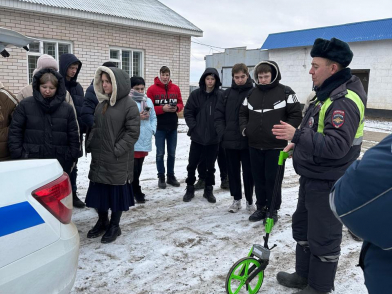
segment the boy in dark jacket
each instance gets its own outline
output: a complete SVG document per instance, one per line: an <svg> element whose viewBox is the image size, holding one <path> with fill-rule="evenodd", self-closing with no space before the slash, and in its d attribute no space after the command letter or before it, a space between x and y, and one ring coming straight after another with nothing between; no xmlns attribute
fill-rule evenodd
<svg viewBox="0 0 392 294"><path fill-rule="evenodd" d="M252 173L255 184L255 189L257 201L256 203L257 209L249 218L250 221L257 221L264 220L270 207L275 184L276 180L278 181L277 198L272 213L272 217L276 223L278 219L278 213L281 203L281 186L284 172L279 179L276 179L279 154L287 144L287 141L276 139L272 132L273 125L278 124L282 121L286 122L296 128L301 123L302 117L300 104L293 90L285 85L280 84L281 75L277 64L272 61L262 61L254 68L254 79L256 83L256 87L244 101L241 107L239 117L240 129L243 136L247 136L250 152Z"/></svg>
<svg viewBox="0 0 392 294"><path fill-rule="evenodd" d="M76 56L72 54L64 54L60 56L59 63L60 68L59 71L63 77L65 81L65 86L67 90L70 94L72 98L76 112L80 133L80 141L82 146L83 138L83 133L85 133L85 128L83 123L81 119L81 112L84 98L84 94L82 86L77 82L77 78L82 66L82 64ZM76 182L77 176L77 161L75 166L70 175L70 179L72 187L73 199L73 205L78 208L82 208L86 205L77 197L77 186ZM79 154L80 158L83 154L82 148L81 148Z"/></svg>
<svg viewBox="0 0 392 294"><path fill-rule="evenodd" d="M184 111L184 116L189 129L188 134L191 138L191 143L187 168L188 176L186 180L187 186L187 191L183 198L183 202L189 202L194 196L194 184L196 180L195 173L197 167L203 154L204 156L206 171L206 184L203 196L211 203L217 202L212 192L215 181L215 162L219 146L220 139L214 127L214 113L216 104L222 93L219 89L221 84L218 72L215 68L207 68L201 77L199 83L200 88L193 91L188 98Z"/></svg>

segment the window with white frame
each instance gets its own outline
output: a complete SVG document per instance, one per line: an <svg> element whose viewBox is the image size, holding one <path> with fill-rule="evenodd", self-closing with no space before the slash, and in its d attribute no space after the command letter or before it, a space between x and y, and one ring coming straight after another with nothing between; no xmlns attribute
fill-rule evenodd
<svg viewBox="0 0 392 294"><path fill-rule="evenodd" d="M143 52L139 50L128 49L114 48L110 48L110 61L116 64L118 68L122 69L129 74L130 77L136 76L143 77Z"/></svg>
<svg viewBox="0 0 392 294"><path fill-rule="evenodd" d="M32 74L37 65L37 61L39 57L43 54L47 54L53 56L59 63L59 57L64 54L68 53L72 53L72 45L70 42L60 41L52 41L54 40L49 41L41 40L43 41L33 43L29 45L29 52L27 53L28 63L27 61L28 71L28 83L32 83Z"/></svg>

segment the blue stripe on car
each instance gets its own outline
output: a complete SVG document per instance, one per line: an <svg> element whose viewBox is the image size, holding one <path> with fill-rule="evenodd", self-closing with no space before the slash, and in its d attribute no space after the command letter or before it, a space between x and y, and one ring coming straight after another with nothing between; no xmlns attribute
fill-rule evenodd
<svg viewBox="0 0 392 294"><path fill-rule="evenodd" d="M27 202L21 202L10 206L0 207L0 237L20 231L44 223L44 221L41 217L31 205Z"/></svg>

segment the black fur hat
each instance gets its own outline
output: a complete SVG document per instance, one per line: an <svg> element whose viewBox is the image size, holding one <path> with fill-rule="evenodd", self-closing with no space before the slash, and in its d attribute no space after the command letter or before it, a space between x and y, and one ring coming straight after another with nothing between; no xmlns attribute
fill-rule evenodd
<svg viewBox="0 0 392 294"><path fill-rule="evenodd" d="M353 53L347 43L336 38L332 38L331 40L326 40L318 37L315 41L310 54L312 58L313 57L320 57L328 59L337 62L343 66L343 67L347 67L351 62L353 57Z"/></svg>

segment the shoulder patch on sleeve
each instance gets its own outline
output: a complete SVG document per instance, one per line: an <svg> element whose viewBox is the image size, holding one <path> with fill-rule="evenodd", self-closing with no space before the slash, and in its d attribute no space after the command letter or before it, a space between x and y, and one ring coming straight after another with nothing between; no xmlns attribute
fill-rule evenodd
<svg viewBox="0 0 392 294"><path fill-rule="evenodd" d="M335 128L341 128L339 127L343 126L345 119L345 112L342 110L335 110L332 115L332 123Z"/></svg>

